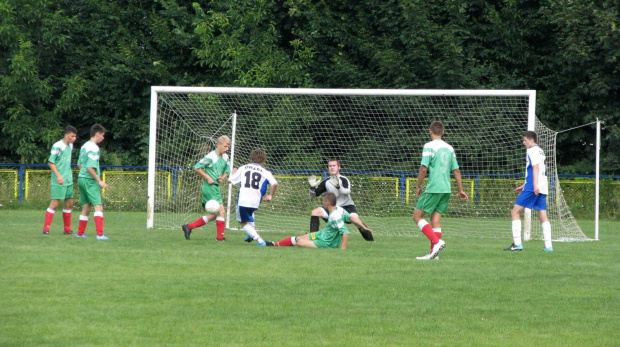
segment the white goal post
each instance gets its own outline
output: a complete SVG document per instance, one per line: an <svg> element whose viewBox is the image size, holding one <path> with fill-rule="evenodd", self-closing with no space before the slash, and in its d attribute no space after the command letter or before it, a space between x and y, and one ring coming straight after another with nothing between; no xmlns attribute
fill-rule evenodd
<svg viewBox="0 0 620 347"><path fill-rule="evenodd" d="M552 226L552 237L556 240L588 240L574 219L563 197L557 174L555 149L556 133L542 124L535 116L536 91L530 90L399 90L179 87L153 86L151 90L147 228L178 228L204 214L201 204L201 178L192 171L195 163L214 148L218 136L227 135L233 139L231 155L233 167L247 164L252 149L261 148L267 152L267 166L279 181L279 188L273 201L262 205L256 213L257 228L264 231L283 231L300 235L308 231L310 210L320 204L320 200L308 196L307 175L314 174L326 177L327 159L337 158L342 164L341 173L352 181L352 197L363 221L378 235L416 236L420 234L411 218L416 201L415 188L423 144L429 141L428 129L431 121L442 120L446 128L444 139L454 147L460 167L464 188L470 199L464 203L454 196L441 222L445 235L510 238L510 211L517 195L512 190L523 181L525 169L525 149L521 142L523 130L535 130L539 135L539 144L546 153L549 182L548 211ZM237 225L234 214L237 187L221 187L228 208L227 225L231 230ZM529 230L524 230L526 238L541 239L540 225L534 211Z"/></svg>

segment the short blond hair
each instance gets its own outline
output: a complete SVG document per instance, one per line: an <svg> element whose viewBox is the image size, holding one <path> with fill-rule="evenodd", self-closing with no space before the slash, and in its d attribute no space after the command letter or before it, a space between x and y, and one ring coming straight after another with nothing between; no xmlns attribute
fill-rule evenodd
<svg viewBox="0 0 620 347"><path fill-rule="evenodd" d="M226 135L223 135L219 137L217 141L217 144L223 143L227 143L229 144L231 143L231 139Z"/></svg>

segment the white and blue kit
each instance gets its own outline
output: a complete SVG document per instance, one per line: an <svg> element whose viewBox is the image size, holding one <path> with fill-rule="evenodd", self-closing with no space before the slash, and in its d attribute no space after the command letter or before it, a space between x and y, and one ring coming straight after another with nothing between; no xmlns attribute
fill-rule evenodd
<svg viewBox="0 0 620 347"><path fill-rule="evenodd" d="M525 184L523 190L519 195L515 203L517 205L536 210L547 210L546 198L548 194L548 183L546 173L545 159L546 159L544 152L537 144L527 149L526 156L526 165ZM537 196L534 192L534 186L533 167L538 164L538 185L539 193Z"/></svg>
<svg viewBox="0 0 620 347"><path fill-rule="evenodd" d="M233 184L240 184L240 186L237 203L238 212L237 215L237 220L241 222L254 222L253 214L258 208L266 191L267 184L276 185L277 181L269 171L256 163L241 166L228 180Z"/></svg>

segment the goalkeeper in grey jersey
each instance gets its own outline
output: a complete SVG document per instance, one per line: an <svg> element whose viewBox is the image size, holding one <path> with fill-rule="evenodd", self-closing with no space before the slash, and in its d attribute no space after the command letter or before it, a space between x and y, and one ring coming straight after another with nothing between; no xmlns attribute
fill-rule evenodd
<svg viewBox="0 0 620 347"><path fill-rule="evenodd" d="M351 183L347 177L340 175L340 164L338 160L330 159L328 162L328 169L330 177L322 181L317 180L314 175L310 176L308 180L310 187L310 196L314 198L322 195L328 192L334 193L337 199L336 206L341 207L350 214L350 222L357 226L364 239L368 241L374 241L372 230L367 227L361 220L358 214L354 203L350 195L351 191ZM320 224L319 218L323 218L327 223L328 217L328 212L322 207L317 207L311 212L310 232L315 232L319 230Z"/></svg>

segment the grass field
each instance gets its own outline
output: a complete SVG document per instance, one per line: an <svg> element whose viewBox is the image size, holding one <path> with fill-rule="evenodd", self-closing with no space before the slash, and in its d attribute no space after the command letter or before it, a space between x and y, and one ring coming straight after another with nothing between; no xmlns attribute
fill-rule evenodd
<svg viewBox="0 0 620 347"><path fill-rule="evenodd" d="M229 230L226 243L215 243L214 224L194 231L191 242L184 239L181 230L146 230L144 213L106 213L106 232L110 241L95 241L92 218L85 239L61 235L61 217L55 218L50 236L41 236L43 211L0 211L0 346L150 345L253 346L409 346L432 345L465 346L620 346L620 222L601 221L600 242L554 243L554 253L542 252L542 241L527 242L523 252L502 252L511 242L508 221L505 240L446 237L447 246L437 261L416 261L414 257L428 252L428 242L420 237L377 237L377 243L365 242L357 232L352 235L347 251L291 248L260 248L244 242L242 232ZM264 234L265 239L278 240L290 234ZM592 236L590 223L582 223L585 232Z"/></svg>

